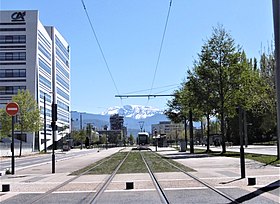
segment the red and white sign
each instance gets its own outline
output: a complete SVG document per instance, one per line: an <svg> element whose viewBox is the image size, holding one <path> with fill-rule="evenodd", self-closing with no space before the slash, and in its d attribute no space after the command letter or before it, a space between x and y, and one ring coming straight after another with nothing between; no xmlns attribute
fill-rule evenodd
<svg viewBox="0 0 280 204"><path fill-rule="evenodd" d="M8 103L6 107L6 111L8 115L13 116L17 114L19 110L19 108L18 104L14 102L9 102L11 103Z"/></svg>

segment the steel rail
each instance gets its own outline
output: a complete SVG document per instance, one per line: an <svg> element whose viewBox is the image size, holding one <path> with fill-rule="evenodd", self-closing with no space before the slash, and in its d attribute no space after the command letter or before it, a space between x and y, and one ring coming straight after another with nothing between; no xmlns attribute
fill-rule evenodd
<svg viewBox="0 0 280 204"><path fill-rule="evenodd" d="M112 158L114 154L112 155L107 159L106 159L98 164L87 170L70 179L49 190L43 194L35 198L28 203L33 204L41 200L49 195L60 188L77 179L83 175L96 168Z"/></svg>
<svg viewBox="0 0 280 204"><path fill-rule="evenodd" d="M141 156L148 170L150 176L158 193L159 193L160 198L162 202L162 203L167 204L171 203L170 202L167 197L163 189L160 185L154 174L151 169L149 165L146 161L142 153L140 153Z"/></svg>
<svg viewBox="0 0 280 204"><path fill-rule="evenodd" d="M169 160L164 159L164 161L171 165L192 178L208 188L212 190L225 198L231 201L232 204L240 204L240 203L236 201L237 200L232 197L221 191L207 183L201 180L197 177L189 173L177 166L168 161ZM165 156L161 156L153 152L155 155L161 158Z"/></svg>
<svg viewBox="0 0 280 204"><path fill-rule="evenodd" d="M89 203L96 203L97 201L108 186L116 174L119 169L122 165L128 156L130 152L130 150L127 155L125 157L118 165L114 171L107 179L101 188L95 193L93 197L90 201Z"/></svg>

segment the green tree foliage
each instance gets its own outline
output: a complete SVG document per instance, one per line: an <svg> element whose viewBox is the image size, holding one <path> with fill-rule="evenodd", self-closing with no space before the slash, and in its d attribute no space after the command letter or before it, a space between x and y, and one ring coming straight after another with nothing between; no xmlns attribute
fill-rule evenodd
<svg viewBox="0 0 280 204"><path fill-rule="evenodd" d="M11 134L11 130L12 122L11 116L10 116L7 114L5 109L0 109L0 122L1 126L0 133L0 138L2 139L7 137Z"/></svg>
<svg viewBox="0 0 280 204"><path fill-rule="evenodd" d="M73 139L75 144L77 145L81 145L81 149L84 142L86 139L87 135L85 130L83 129L78 131L77 130L73 130L71 133L71 135Z"/></svg>
<svg viewBox="0 0 280 204"><path fill-rule="evenodd" d="M212 35L203 45L201 51L198 55L198 59L194 62L194 66L192 72L188 72L187 80L181 88L175 92L175 98L167 103L169 108L166 111L167 116L173 120L187 114L186 113L187 110L192 109L197 120L203 116L207 118L208 130L208 142L209 144L210 124L210 115L215 116L219 121L220 126L219 131L222 137L222 148L224 153L226 150L225 143L226 141L225 132L228 136L228 130L233 129L230 125L237 124L229 121L236 119L237 114L236 110L240 105L243 110L257 114L266 110L272 110L275 105L275 97L271 97L274 93L270 86L273 70L272 72L273 61L271 55L268 58L262 57L262 64L261 73L258 69L256 59L252 60L247 59L245 52L241 50L240 46L237 46L231 36L222 26L213 29ZM239 137L238 133L234 135L229 135L232 137ZM269 78L269 84L264 78ZM234 128L238 130L238 126Z"/></svg>
<svg viewBox="0 0 280 204"><path fill-rule="evenodd" d="M28 90L19 90L17 95L12 96L12 101L16 102L19 106L19 121L20 122L15 125L15 129L20 131L22 137L23 133L24 132L37 132L41 129L42 123L40 117L40 113L37 102ZM22 144L22 140L20 140L20 152L19 156L21 156Z"/></svg>
<svg viewBox="0 0 280 204"><path fill-rule="evenodd" d="M28 90L19 90L17 95L12 96L12 101L17 103L19 106L19 111L18 116L19 122L15 123L15 130L19 131L21 132L20 145L20 151L19 156L21 156L22 148L22 137L23 133L35 132L39 131L42 125L40 117L40 113L37 102ZM1 113L1 122L2 126L1 133L2 135L6 135L11 132L11 121L11 117L1 110L0 115Z"/></svg>

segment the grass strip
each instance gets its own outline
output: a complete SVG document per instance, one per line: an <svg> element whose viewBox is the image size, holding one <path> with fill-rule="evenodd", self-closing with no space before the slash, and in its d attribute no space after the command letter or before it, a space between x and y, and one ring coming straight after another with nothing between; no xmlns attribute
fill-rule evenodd
<svg viewBox="0 0 280 204"><path fill-rule="evenodd" d="M152 171L156 173L163 172L179 172L179 170L165 161L167 161L177 166L185 171L194 171L194 170L183 165L171 159L166 158L154 153L150 152L145 152L144 155L145 159L146 157L147 162L152 170Z"/></svg>
<svg viewBox="0 0 280 204"><path fill-rule="evenodd" d="M148 171L145 165L139 152L140 151L132 151L127 158L117 173L121 174L130 173L148 173Z"/></svg>
<svg viewBox="0 0 280 204"><path fill-rule="evenodd" d="M117 153L116 153L109 158L110 157L107 157L86 167L76 171L70 174L71 175L77 175L82 173L92 168L94 169L91 170L85 174L111 174L115 169L120 162L126 155L128 153L123 152L119 152ZM102 163L101 165L97 166L98 167L94 168L93 167L99 164ZM101 162L105 162L103 163Z"/></svg>
<svg viewBox="0 0 280 204"><path fill-rule="evenodd" d="M270 165L279 166L280 162L280 160L277 160L277 156L273 155L256 154L250 153L245 153L245 159L250 159L264 164L265 165ZM223 156L236 158L240 158L240 154L239 152L235 152L227 151L226 153L222 153L217 151L210 151L208 154L214 156ZM205 151L199 153L203 154L207 154L207 152L204 150Z"/></svg>

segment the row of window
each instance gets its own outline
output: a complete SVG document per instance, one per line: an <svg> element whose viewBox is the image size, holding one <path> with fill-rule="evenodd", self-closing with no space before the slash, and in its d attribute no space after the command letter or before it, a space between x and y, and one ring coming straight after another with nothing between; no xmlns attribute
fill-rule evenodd
<svg viewBox="0 0 280 204"><path fill-rule="evenodd" d="M0 78L15 78L26 77L26 69L0 69Z"/></svg>
<svg viewBox="0 0 280 204"><path fill-rule="evenodd" d="M50 60L51 60L51 53L39 42L38 44L38 48L43 54L45 56Z"/></svg>
<svg viewBox="0 0 280 204"><path fill-rule="evenodd" d="M57 88L57 93L64 98L69 101L70 97L68 96L70 95L64 92L64 91L59 88Z"/></svg>
<svg viewBox="0 0 280 204"><path fill-rule="evenodd" d="M64 110L69 112L69 105L67 105L59 100L57 102L58 107Z"/></svg>
<svg viewBox="0 0 280 204"><path fill-rule="evenodd" d="M0 86L0 95L14 95L18 93L18 90L25 90L26 88L26 86Z"/></svg>
<svg viewBox="0 0 280 204"><path fill-rule="evenodd" d="M26 52L0 52L0 61L11 61L26 60Z"/></svg>
<svg viewBox="0 0 280 204"><path fill-rule="evenodd" d="M60 60L68 67L69 67L69 63L68 60L62 53L59 49L56 49L56 53Z"/></svg>
<svg viewBox="0 0 280 204"><path fill-rule="evenodd" d="M63 80L61 76L57 75L57 81L67 90L69 90L69 83L64 80Z"/></svg>
<svg viewBox="0 0 280 204"><path fill-rule="evenodd" d="M51 67L45 62L40 58L39 59L39 66L43 69L48 73L51 74Z"/></svg>
<svg viewBox="0 0 280 204"><path fill-rule="evenodd" d="M52 102L51 99L51 95L47 93L44 93L44 92L40 90L40 98L43 99L44 99L44 94L45 96L46 102L52 103L50 102Z"/></svg>
<svg viewBox="0 0 280 204"><path fill-rule="evenodd" d="M50 49L51 49L51 44L47 38L39 31L38 30L38 35L40 40L43 42L44 42L45 45Z"/></svg>
<svg viewBox="0 0 280 204"><path fill-rule="evenodd" d="M7 31L26 31L26 28L0 28L0 31L4 32Z"/></svg>
<svg viewBox="0 0 280 204"><path fill-rule="evenodd" d="M63 52L67 59L69 59L69 47L66 49L64 45L62 43L56 35L55 37L55 42L56 44L62 52Z"/></svg>
<svg viewBox="0 0 280 204"><path fill-rule="evenodd" d="M0 44L22 44L26 43L26 36L24 35L0 35Z"/></svg>
<svg viewBox="0 0 280 204"><path fill-rule="evenodd" d="M43 84L49 88L50 90L51 88L51 82L43 76L41 75L39 75L39 82Z"/></svg>
<svg viewBox="0 0 280 204"><path fill-rule="evenodd" d="M59 61L56 61L56 66L61 73L68 79L69 79L69 72L65 70L65 68L61 65Z"/></svg>

